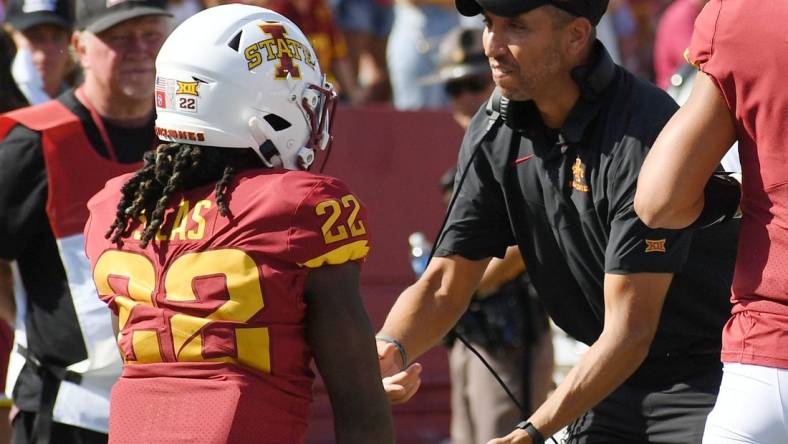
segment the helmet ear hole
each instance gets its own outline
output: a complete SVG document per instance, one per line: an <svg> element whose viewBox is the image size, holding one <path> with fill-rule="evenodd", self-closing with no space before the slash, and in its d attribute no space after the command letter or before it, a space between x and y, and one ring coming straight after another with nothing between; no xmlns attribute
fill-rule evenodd
<svg viewBox="0 0 788 444"><path fill-rule="evenodd" d="M289 128L292 124L280 116L275 114L269 114L264 116L264 118L272 128L276 131L280 131Z"/></svg>
<svg viewBox="0 0 788 444"><path fill-rule="evenodd" d="M234 51L239 52L240 42L243 31L244 30L242 30L235 34L235 35L228 43L228 47L229 47L234 50Z"/></svg>

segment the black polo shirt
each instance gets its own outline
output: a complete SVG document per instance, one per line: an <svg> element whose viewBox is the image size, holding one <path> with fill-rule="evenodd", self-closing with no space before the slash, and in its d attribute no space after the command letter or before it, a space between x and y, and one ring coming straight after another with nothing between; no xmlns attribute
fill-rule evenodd
<svg viewBox="0 0 788 444"><path fill-rule="evenodd" d="M639 220L632 208L637 176L648 149L678 106L666 93L614 64L599 42L592 65L574 69L573 76L581 88L581 96L560 130L546 129L532 101L508 110L520 129L514 130L500 116L492 117L482 108L472 121L461 149L457 179L467 170L464 182L455 184L458 194L436 256L458 255L471 259L503 255L507 246L518 243L540 297L555 323L581 342L592 344L601 333L604 319L604 274L625 274L643 272L675 272L649 356L657 360L665 356L719 352L721 330L730 313L729 300L738 225L730 223L699 232L650 229Z"/></svg>

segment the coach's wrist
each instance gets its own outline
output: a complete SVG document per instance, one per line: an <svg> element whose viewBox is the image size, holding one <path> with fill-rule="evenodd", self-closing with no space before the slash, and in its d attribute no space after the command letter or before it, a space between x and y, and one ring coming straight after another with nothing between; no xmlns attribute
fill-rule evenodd
<svg viewBox="0 0 788 444"><path fill-rule="evenodd" d="M533 425L530 421L523 421L515 427L525 431L530 438L530 442L534 444L544 444L545 440L543 436Z"/></svg>
<svg viewBox="0 0 788 444"><path fill-rule="evenodd" d="M375 336L376 341L386 343L392 344L397 349L398 353L394 358L396 362L398 354L399 360L399 365L401 369L406 369L408 362L408 356L406 351L403 345L396 339L387 335L379 334Z"/></svg>

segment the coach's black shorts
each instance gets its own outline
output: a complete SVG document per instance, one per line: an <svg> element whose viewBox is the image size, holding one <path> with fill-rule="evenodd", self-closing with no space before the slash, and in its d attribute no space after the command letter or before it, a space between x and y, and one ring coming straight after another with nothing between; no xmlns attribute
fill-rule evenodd
<svg viewBox="0 0 788 444"><path fill-rule="evenodd" d="M630 384L622 385L602 402L572 423L568 428L565 444L629 444L650 443L681 444L700 444L707 416L715 403L721 380L721 372L715 369L694 376L684 381L657 388L640 387Z"/></svg>

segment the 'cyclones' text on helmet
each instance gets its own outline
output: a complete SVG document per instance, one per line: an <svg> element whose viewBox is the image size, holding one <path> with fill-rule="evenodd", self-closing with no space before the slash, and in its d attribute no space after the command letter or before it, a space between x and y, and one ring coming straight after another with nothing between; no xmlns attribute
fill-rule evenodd
<svg viewBox="0 0 788 444"><path fill-rule="evenodd" d="M253 148L268 166L280 166L289 169L308 169L314 159L314 149L325 149L330 141L329 133L331 113L336 95L331 85L326 82L309 41L296 25L282 15L267 9L248 5L228 4L207 9L191 17L175 29L164 44L156 60L155 98L157 110L156 132L161 140L228 148Z"/></svg>

